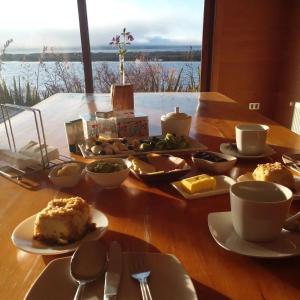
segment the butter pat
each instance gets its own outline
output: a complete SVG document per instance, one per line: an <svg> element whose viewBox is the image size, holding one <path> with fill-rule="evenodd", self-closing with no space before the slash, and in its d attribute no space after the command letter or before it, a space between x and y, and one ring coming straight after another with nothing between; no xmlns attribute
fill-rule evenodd
<svg viewBox="0 0 300 300"><path fill-rule="evenodd" d="M188 178L181 180L182 185L185 190L192 194L199 192L205 191L212 190L216 188L216 180L214 177L204 174L200 174L202 175L199 175Z"/></svg>

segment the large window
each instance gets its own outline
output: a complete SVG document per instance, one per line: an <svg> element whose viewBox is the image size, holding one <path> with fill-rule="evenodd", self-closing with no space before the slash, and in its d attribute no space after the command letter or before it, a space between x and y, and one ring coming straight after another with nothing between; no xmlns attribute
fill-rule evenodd
<svg viewBox="0 0 300 300"><path fill-rule="evenodd" d="M160 91L199 91L201 41L203 17L203 0L191 0L184 3L180 0L169 1L165 0L114 0L106 1L86 0L90 33L90 39L94 86L96 92L109 92L110 85L119 82L119 58L116 51L109 43L115 35L122 33L123 27L132 34L134 39L128 47L128 51L125 57L125 81L133 84L135 91L155 92ZM0 102L7 102L31 106L51 95L58 92L84 92L85 88L78 14L77 1L73 0L55 0L38 2L34 0L21 1L17 0L4 1L1 5L2 14L0 20Z"/></svg>
<svg viewBox="0 0 300 300"><path fill-rule="evenodd" d="M94 88L96 92L109 92L110 85L119 81L119 66L117 50L108 44L114 36L122 34L123 27L132 34L134 39L128 47L128 51L125 57L125 81L133 84L136 92L178 91L199 91L200 69L200 62L202 34L204 0L192 0L183 2L179 0L168 1L164 0L121 0L99 1L87 0L87 5L93 66Z"/></svg>
<svg viewBox="0 0 300 300"><path fill-rule="evenodd" d="M0 35L0 101L30 106L57 92L84 92L83 68L81 60L81 54L80 35L78 17L77 1L71 0L62 0L43 1L27 0L25 1L13 0L1 2Z"/></svg>

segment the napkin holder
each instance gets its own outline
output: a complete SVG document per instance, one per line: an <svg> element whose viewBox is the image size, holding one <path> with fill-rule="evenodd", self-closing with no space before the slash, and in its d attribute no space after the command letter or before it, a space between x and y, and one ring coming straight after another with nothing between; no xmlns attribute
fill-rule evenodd
<svg viewBox="0 0 300 300"><path fill-rule="evenodd" d="M41 112L39 109L6 103L7 104L0 104L0 117L2 117L5 131L9 148L9 150L1 150L2 161L6 163L7 166L13 166L15 169L20 171L24 176L42 169L47 169L67 161L71 161L71 158L63 155L60 155L57 149L46 144L46 140ZM38 142L31 141L23 147L17 151L16 145L16 141L12 125L11 117L9 110L13 111L12 115L14 115L18 112L27 111L32 112L38 138ZM18 176L16 181L18 184L22 176ZM6 177L11 177L8 173Z"/></svg>

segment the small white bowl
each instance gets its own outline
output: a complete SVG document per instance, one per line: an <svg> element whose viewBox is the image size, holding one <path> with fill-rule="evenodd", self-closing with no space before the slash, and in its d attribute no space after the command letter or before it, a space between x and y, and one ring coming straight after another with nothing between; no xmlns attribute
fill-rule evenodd
<svg viewBox="0 0 300 300"><path fill-rule="evenodd" d="M233 156L217 152L207 151L202 151L216 156L217 156L226 160L225 162L215 162L208 160L194 157L195 154L192 155L192 160L196 167L200 169L205 170L219 174L225 173L231 169L235 164L237 160L237 158Z"/></svg>
<svg viewBox="0 0 300 300"><path fill-rule="evenodd" d="M68 162L68 163L64 163L57 166L53 167L48 176L49 180L55 185L60 186L58 187L68 188L76 186L79 182L80 181L83 170L84 170L85 164L78 162ZM58 176L57 174L58 170L69 163L81 165L80 166L81 168L79 173L77 174L65 176Z"/></svg>
<svg viewBox="0 0 300 300"><path fill-rule="evenodd" d="M97 184L102 187L106 189L111 189L119 187L124 180L128 177L130 170L131 162L127 160L119 158L105 158L107 159L103 159L95 161L87 165L85 169L89 177ZM120 171L113 172L107 173L99 173L91 171L91 168L100 161L103 162L112 162L110 163L117 162L121 163L123 162L127 167L127 168Z"/></svg>

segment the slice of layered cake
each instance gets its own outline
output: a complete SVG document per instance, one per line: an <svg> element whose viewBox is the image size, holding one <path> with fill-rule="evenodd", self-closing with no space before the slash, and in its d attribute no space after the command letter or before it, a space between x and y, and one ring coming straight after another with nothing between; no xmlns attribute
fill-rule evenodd
<svg viewBox="0 0 300 300"><path fill-rule="evenodd" d="M53 199L48 203L47 207L37 214L34 226L34 231L33 238L50 244L67 244L79 240L93 227L91 223L90 211L89 206L86 201L79 197L71 197L73 198L57 199Z"/></svg>

